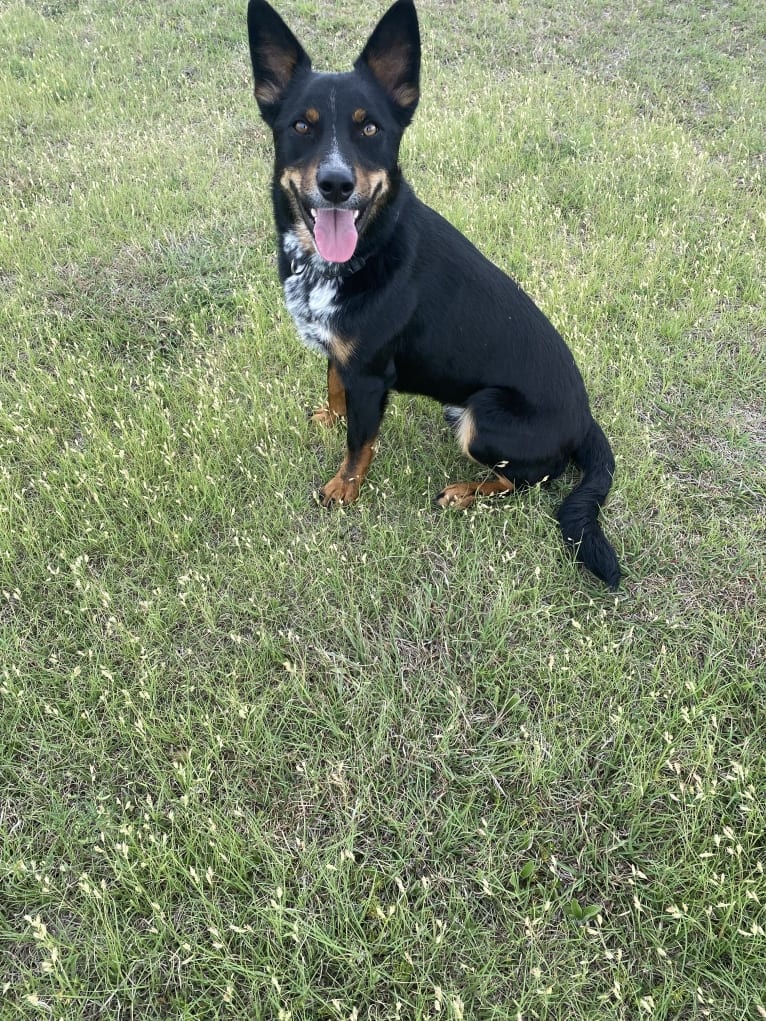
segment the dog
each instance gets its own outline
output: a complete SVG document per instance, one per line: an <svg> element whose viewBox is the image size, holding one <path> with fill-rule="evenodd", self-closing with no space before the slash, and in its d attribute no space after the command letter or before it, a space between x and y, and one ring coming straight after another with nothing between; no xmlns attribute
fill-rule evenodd
<svg viewBox="0 0 766 1021"><path fill-rule="evenodd" d="M317 73L298 39L266 0L249 0L248 29L255 98L274 139L273 209L278 239L278 269L288 307L303 341L328 359L328 403L312 417L322 426L346 419L346 454L337 472L319 492L323 506L355 502L371 464L388 396L392 390L425 395L438 401L464 455L493 472L490 480L450 484L435 498L440 507L466 508L478 497L499 495L557 478L573 460L583 475L557 512L564 539L581 563L613 590L621 580L617 558L599 525L599 509L611 488L615 464L610 445L592 415L584 383L571 352L555 328L518 284L481 254L463 234L418 199L404 179L397 160L401 139L415 112L420 96L420 33L413 0L397 0L381 18L349 73Z"/></svg>

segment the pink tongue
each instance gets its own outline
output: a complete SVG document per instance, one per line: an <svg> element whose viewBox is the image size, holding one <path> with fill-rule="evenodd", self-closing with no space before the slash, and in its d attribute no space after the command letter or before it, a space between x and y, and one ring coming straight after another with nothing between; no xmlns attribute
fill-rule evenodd
<svg viewBox="0 0 766 1021"><path fill-rule="evenodd" d="M319 254L327 261L339 263L348 261L352 256L355 250L358 238L354 220L354 210L316 209L316 216L314 236Z"/></svg>

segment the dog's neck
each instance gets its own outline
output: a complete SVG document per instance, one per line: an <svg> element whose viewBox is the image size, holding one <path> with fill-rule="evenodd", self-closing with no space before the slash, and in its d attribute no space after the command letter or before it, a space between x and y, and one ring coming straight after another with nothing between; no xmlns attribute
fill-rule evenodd
<svg viewBox="0 0 766 1021"><path fill-rule="evenodd" d="M360 256L356 256L344 263L331 263L314 254L303 254L293 257L283 244L283 246L290 263L290 275L298 276L305 272L310 266L313 274L329 280L348 277L362 269L373 252Z"/></svg>

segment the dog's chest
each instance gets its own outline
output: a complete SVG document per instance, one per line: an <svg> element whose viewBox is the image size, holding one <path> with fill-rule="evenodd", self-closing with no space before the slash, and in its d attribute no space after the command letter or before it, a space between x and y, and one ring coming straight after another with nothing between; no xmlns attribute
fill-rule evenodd
<svg viewBox="0 0 766 1021"><path fill-rule="evenodd" d="M288 277L285 281L284 288L286 303L302 339L305 344L325 355L329 353L336 336L333 326L337 311L338 281L315 277L308 266L302 273Z"/></svg>
<svg viewBox="0 0 766 1021"><path fill-rule="evenodd" d="M327 278L318 273L311 259L293 264L298 270L285 279L283 287L287 306L303 342L309 347L325 355L329 355L337 338L335 327L338 312L338 296L340 283L338 279ZM285 243L285 251L292 257L291 246Z"/></svg>

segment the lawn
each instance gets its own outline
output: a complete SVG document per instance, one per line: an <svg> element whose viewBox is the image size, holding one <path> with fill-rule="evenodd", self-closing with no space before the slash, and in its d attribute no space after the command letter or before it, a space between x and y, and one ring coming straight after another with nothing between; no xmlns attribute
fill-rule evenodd
<svg viewBox="0 0 766 1021"><path fill-rule="evenodd" d="M269 196L271 145L252 96L243 1L3 0L0 4L0 828L0 1020L178 1019L544 1021L766 1018L766 411L766 193L766 10L761 0L695 4L419 1L424 47L423 99L401 155L415 189L525 286L570 341L617 459L617 478L602 519L625 572L620 592L610 594L567 557L554 513L576 476L462 513L437 512L431 500L447 480L472 477L435 405L403 395L392 398L376 459L357 505L327 513L315 495L341 461L343 431L318 432L306 414L324 399L325 365L297 342L277 280ZM348 68L385 5L284 0L280 8L321 68Z"/></svg>

